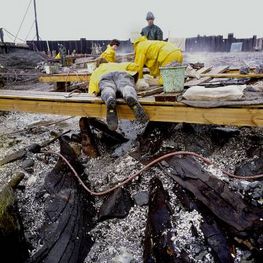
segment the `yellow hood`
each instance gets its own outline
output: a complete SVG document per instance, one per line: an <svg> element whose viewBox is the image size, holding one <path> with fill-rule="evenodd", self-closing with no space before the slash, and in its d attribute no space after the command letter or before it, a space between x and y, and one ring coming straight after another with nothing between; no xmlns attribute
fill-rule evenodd
<svg viewBox="0 0 263 263"><path fill-rule="evenodd" d="M140 36L140 37L136 39L133 43L134 47L138 45L140 42L147 41L147 37L145 36Z"/></svg>
<svg viewBox="0 0 263 263"><path fill-rule="evenodd" d="M105 59L108 62L115 62L116 60L115 55L116 53L114 49L109 45L108 45L106 50L102 53L100 57Z"/></svg>

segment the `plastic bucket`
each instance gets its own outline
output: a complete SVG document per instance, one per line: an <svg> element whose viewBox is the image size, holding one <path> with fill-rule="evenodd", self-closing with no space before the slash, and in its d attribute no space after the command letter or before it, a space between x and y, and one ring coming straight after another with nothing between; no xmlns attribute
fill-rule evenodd
<svg viewBox="0 0 263 263"><path fill-rule="evenodd" d="M163 82L164 92L170 93L168 92L179 92L183 91L184 87L185 74L186 66L178 66L176 67L161 67L160 70L161 75L163 79Z"/></svg>

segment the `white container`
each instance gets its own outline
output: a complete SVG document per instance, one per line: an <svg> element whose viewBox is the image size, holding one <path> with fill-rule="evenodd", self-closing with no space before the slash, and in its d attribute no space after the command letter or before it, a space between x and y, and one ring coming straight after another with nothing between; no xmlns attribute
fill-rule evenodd
<svg viewBox="0 0 263 263"><path fill-rule="evenodd" d="M50 66L51 65L46 65L45 64L44 69L47 75L48 74L54 74L59 72L59 67L54 65Z"/></svg>
<svg viewBox="0 0 263 263"><path fill-rule="evenodd" d="M89 74L93 73L96 68L96 62L89 62L91 63L87 63L87 67L88 73L91 73Z"/></svg>

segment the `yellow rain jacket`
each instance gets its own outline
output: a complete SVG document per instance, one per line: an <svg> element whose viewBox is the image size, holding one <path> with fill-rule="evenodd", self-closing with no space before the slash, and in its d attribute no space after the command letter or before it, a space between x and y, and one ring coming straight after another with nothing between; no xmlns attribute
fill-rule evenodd
<svg viewBox="0 0 263 263"><path fill-rule="evenodd" d="M105 59L108 62L115 62L116 60L115 54L115 50L109 45L108 45L106 50L102 53L100 57Z"/></svg>
<svg viewBox="0 0 263 263"><path fill-rule="evenodd" d="M107 74L113 72L126 72L132 76L136 75L138 72L138 67L136 64L129 62L125 62L123 63L104 63L99 66L92 74L90 78L89 87L89 93L97 95L100 91L99 87L99 83L102 77Z"/></svg>
<svg viewBox="0 0 263 263"><path fill-rule="evenodd" d="M139 78L143 78L143 67L145 66L150 69L150 74L154 77L160 77L160 72L159 67L163 67L172 62L182 63L183 57L181 50L171 43L162 41L147 40L146 36L142 36L137 39L134 43L135 55L135 62L139 67Z"/></svg>
<svg viewBox="0 0 263 263"><path fill-rule="evenodd" d="M61 59L61 56L60 51L55 57L55 59Z"/></svg>

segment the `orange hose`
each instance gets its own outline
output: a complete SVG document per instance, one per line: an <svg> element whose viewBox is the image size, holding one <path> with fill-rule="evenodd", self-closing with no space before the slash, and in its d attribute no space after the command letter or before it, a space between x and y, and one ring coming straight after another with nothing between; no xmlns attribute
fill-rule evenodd
<svg viewBox="0 0 263 263"><path fill-rule="evenodd" d="M210 165L214 164L215 166L215 163L214 163L208 159L198 154L193 152L183 151L178 151L169 153L162 156L154 160L145 166L133 175L132 175L120 183L116 184L114 187L110 188L107 190L99 192L95 192L88 188L81 179L73 167L69 162L62 154L50 151L42 151L41 153L47 154L51 154L56 155L62 158L63 160L69 167L72 171L74 175L77 179L83 188L90 194L96 196L100 196L105 195L123 186L141 174L141 173L149 168L155 164L163 160L173 156L188 155L193 156L203 161L207 164ZM247 180L263 178L263 174L248 176L241 176L232 174L226 171L222 171L224 174L232 178Z"/></svg>

